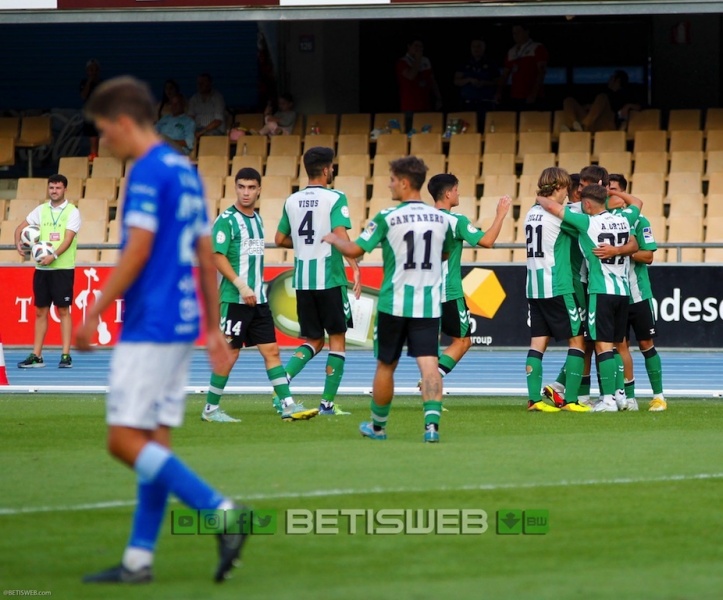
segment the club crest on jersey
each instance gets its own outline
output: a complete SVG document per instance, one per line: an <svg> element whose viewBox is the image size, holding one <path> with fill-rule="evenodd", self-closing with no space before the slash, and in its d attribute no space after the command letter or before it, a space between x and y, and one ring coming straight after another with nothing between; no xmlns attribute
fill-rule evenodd
<svg viewBox="0 0 723 600"><path fill-rule="evenodd" d="M473 234L477 232L477 228L471 223L468 223L467 226L467 230L471 233Z"/></svg>
<svg viewBox="0 0 723 600"><path fill-rule="evenodd" d="M346 217L344 218L349 218L350 214L348 206L342 206L341 211L342 216Z"/></svg>
<svg viewBox="0 0 723 600"><path fill-rule="evenodd" d="M216 243L218 244L222 244L225 242L226 238L225 233L222 231L218 231L216 235Z"/></svg>
<svg viewBox="0 0 723 600"><path fill-rule="evenodd" d="M652 243L654 242L654 238L651 227L644 227L643 230L643 237L645 242L648 243Z"/></svg>
<svg viewBox="0 0 723 600"><path fill-rule="evenodd" d="M369 240L375 232L377 225L374 221L370 221L360 236L362 239Z"/></svg>

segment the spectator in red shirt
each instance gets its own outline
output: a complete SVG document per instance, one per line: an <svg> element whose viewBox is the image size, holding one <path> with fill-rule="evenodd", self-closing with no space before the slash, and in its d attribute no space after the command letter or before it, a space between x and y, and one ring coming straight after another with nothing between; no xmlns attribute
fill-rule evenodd
<svg viewBox="0 0 723 600"><path fill-rule="evenodd" d="M413 112L426 112L434 110L440 110L442 106L442 99L429 59L423 56L423 42L415 38L407 44L407 53L396 62L396 73L400 97L400 109L407 115L407 129L409 129Z"/></svg>
<svg viewBox="0 0 723 600"><path fill-rule="evenodd" d="M501 99L504 88L509 79L510 86L509 99L510 107L517 110L532 110L539 109L543 95L543 84L548 58L548 52L542 44L531 39L529 28L523 25L515 25L512 29L512 34L515 44L508 52L505 59L504 68L497 98Z"/></svg>

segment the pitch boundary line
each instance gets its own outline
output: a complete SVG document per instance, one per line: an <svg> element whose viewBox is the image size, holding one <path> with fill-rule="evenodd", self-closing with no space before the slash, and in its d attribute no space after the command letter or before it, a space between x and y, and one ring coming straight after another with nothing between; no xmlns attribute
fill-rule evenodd
<svg viewBox="0 0 723 600"><path fill-rule="evenodd" d="M488 491L583 486L612 485L625 485L643 483L660 483L682 481L691 481L723 479L723 473L701 473L689 475L671 475L647 478L617 478L593 480L565 480L554 482L519 483L499 484L476 484L457 486L444 486L432 488L389 488L375 487L362 490L347 488L269 494L263 493L232 498L248 502L268 500L328 497L337 497L353 495L373 495L382 494L446 492L451 491ZM0 516L10 516L56 512L70 512L136 506L136 500L117 500L103 502L61 506L45 506L16 508L0 507Z"/></svg>

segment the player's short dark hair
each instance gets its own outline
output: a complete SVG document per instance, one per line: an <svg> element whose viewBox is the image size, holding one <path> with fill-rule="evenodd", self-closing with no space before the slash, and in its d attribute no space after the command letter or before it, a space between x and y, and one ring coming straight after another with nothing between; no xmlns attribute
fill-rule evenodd
<svg viewBox="0 0 723 600"><path fill-rule="evenodd" d="M591 184L584 187L581 191L581 200L588 199L600 204L605 204L608 194L606 187L596 184Z"/></svg>
<svg viewBox="0 0 723 600"><path fill-rule="evenodd" d="M309 178L315 178L320 176L324 168L333 164L334 156L334 152L331 148L319 146L311 148L304 153L303 159L305 169Z"/></svg>
<svg viewBox="0 0 723 600"><path fill-rule="evenodd" d="M626 71L622 70L616 70L613 74L613 78L617 79L623 87L627 85L629 81L629 77Z"/></svg>
<svg viewBox="0 0 723 600"><path fill-rule="evenodd" d="M256 169L249 167L242 168L236 173L234 182L238 182L240 180L252 180L257 182L260 187L261 183L261 175Z"/></svg>
<svg viewBox="0 0 723 600"><path fill-rule="evenodd" d="M67 179L64 175L60 174L53 174L55 175L51 175L48 179L48 183L60 183L64 184L62 185L67 188L68 184L68 180Z"/></svg>
<svg viewBox="0 0 723 600"><path fill-rule="evenodd" d="M622 191L626 191L627 189L628 182L624 175L620 174L609 174L609 182L613 182L613 181L618 183Z"/></svg>
<svg viewBox="0 0 723 600"><path fill-rule="evenodd" d="M458 178L452 174L442 173L434 176L428 181L427 189L435 202L443 199L445 193L456 186L459 182Z"/></svg>
<svg viewBox="0 0 723 600"><path fill-rule="evenodd" d="M556 191L562 189L569 189L571 185L571 180L569 175L566 170L558 167L549 167L543 170L538 180L538 186L537 195L545 197L549 197Z"/></svg>
<svg viewBox="0 0 723 600"><path fill-rule="evenodd" d="M390 171L396 176L407 180L412 188L417 191L421 190L425 180L428 168L422 160L415 156L407 156L395 160L390 163Z"/></svg>
<svg viewBox="0 0 723 600"><path fill-rule="evenodd" d="M89 99L84 110L87 119L102 118L115 120L122 115L128 116L139 125L151 125L155 122L154 98L147 84L131 76L121 76L103 82L94 90Z"/></svg>
<svg viewBox="0 0 723 600"><path fill-rule="evenodd" d="M609 176L608 172L604 167L597 165L590 165L580 170L580 183L587 184L593 183L607 187L609 183Z"/></svg>
<svg viewBox="0 0 723 600"><path fill-rule="evenodd" d="M578 173L572 173L571 175L570 173L571 185L573 188L577 188L579 186L580 180L580 174Z"/></svg>

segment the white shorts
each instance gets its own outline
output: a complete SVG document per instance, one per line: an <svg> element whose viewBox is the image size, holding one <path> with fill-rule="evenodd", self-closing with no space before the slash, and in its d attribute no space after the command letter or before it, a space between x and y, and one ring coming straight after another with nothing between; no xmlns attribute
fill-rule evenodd
<svg viewBox="0 0 723 600"><path fill-rule="evenodd" d="M190 360L193 347L191 343L169 343L165 344L145 342L131 343L118 343L114 350L110 366L109 392L107 398L107 414L106 419L108 424L150 430L154 430L161 425L176 427L182 425L185 409L185 388Z"/></svg>

